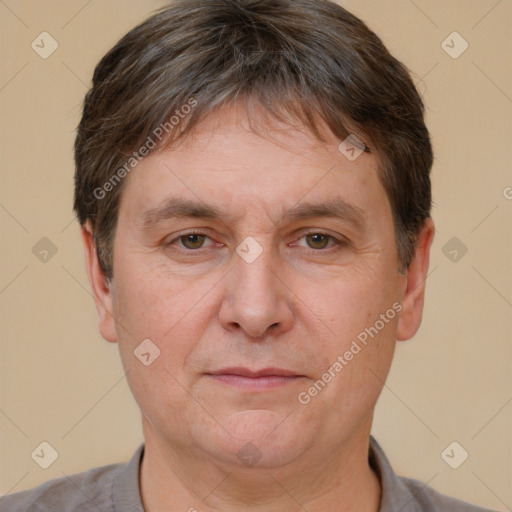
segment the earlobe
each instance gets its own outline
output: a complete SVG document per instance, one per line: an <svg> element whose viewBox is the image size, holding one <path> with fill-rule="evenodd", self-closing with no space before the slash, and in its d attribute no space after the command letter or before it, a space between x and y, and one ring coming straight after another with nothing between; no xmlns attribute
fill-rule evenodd
<svg viewBox="0 0 512 512"><path fill-rule="evenodd" d="M418 242L411 262L406 272L406 279L404 287L404 291L401 302L403 309L400 314L397 330L397 340L402 341L410 339L417 331L421 323L423 310L426 279L428 274L430 250L433 241L435 230L434 224L431 218L428 218L420 232L418 238Z"/></svg>
<svg viewBox="0 0 512 512"><path fill-rule="evenodd" d="M85 254L86 266L86 270L94 299L98 316L99 329L101 334L104 339L110 342L117 342L117 336L115 328L115 323L113 315L112 298L109 282L104 273L99 262L91 223L88 221L81 227L81 236Z"/></svg>

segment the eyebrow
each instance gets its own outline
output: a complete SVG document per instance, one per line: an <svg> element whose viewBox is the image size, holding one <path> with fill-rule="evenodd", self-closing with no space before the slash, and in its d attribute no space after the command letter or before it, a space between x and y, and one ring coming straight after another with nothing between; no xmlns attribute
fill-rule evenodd
<svg viewBox="0 0 512 512"><path fill-rule="evenodd" d="M222 212L214 206L199 202L195 202L190 200L178 199L171 198L167 200L162 204L156 207L145 211L140 217L142 224L142 229L146 229L152 226L172 219L189 218L209 219L218 220L222 218Z"/></svg>
<svg viewBox="0 0 512 512"><path fill-rule="evenodd" d="M334 199L323 203L312 203L304 202L294 207L283 216L283 220L294 221L305 220L316 217L334 218L348 221L360 228L364 228L366 217L362 209L342 199Z"/></svg>
<svg viewBox="0 0 512 512"><path fill-rule="evenodd" d="M222 221L234 217L229 212L225 212L213 205L202 202L175 198L170 198L160 205L145 211L140 217L142 230L148 229L152 226L174 219L183 219L187 218L206 219ZM366 216L361 208L338 198L320 203L300 202L282 215L279 223L306 220L317 217L341 219L352 223L356 228L363 229L366 224Z"/></svg>

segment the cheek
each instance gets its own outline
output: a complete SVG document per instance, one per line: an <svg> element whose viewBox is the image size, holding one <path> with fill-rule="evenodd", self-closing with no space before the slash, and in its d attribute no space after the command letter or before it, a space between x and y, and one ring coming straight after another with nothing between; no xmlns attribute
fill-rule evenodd
<svg viewBox="0 0 512 512"><path fill-rule="evenodd" d="M331 274L320 283L310 279L299 284L298 289L302 290L299 296L305 307L311 311L312 316L322 320L329 338L340 348L350 339L354 339L359 333L372 326L387 310L391 308L399 296L397 282L391 275L378 268L364 271L348 267ZM385 325L386 329L378 329L389 331L394 322L390 321L396 317L396 311L392 310Z"/></svg>
<svg viewBox="0 0 512 512"><path fill-rule="evenodd" d="M180 325L186 316L188 320L194 317L195 310L199 307L206 288L214 286L213 280L206 278L199 283L195 283L179 274L171 271L164 265L157 265L147 264L152 259L144 254L130 257L119 258L116 269L117 283L114 293L114 307L116 320L121 324L129 326L131 331L138 336L149 337L153 336L161 341Z"/></svg>
<svg viewBox="0 0 512 512"><path fill-rule="evenodd" d="M181 412L190 403L190 398L184 390L187 386L186 361L202 335L203 327L200 321L208 316L201 298L205 293L201 286L191 286L181 278L165 274L165 269L147 269L143 265L131 264L126 260L121 259L116 269L117 284L113 292L114 299L113 303L120 355L129 386L134 397L145 417L157 421L161 416L180 425Z"/></svg>
<svg viewBox="0 0 512 512"><path fill-rule="evenodd" d="M138 265L127 258L119 258L115 272L115 285L113 289L113 310L118 338L119 349L125 371L130 371L131 379L139 381L138 388L131 391L141 396L150 392L149 386L159 382L163 383L171 377L165 373L164 367L179 380L181 377L180 368L193 346L193 340L198 338L190 319L195 305L199 300L198 291L186 286L179 278L174 279L170 276L163 276L161 272L151 272L142 265ZM187 329L183 327L186 323Z"/></svg>
<svg viewBox="0 0 512 512"><path fill-rule="evenodd" d="M390 273L388 280L383 279L382 269L372 272L355 272L351 269L344 274L340 272L323 286L314 285L303 283L305 301L304 314L310 309L314 314L309 313L310 318L321 318L324 322L318 324L325 335L315 335L315 351L322 356L316 369L316 377L321 381L312 392L324 405L334 404L340 408L340 413L346 413L347 409L357 408L365 404L369 407L375 402L380 392L391 363L395 346L395 336L400 304L396 302L397 294L397 285Z"/></svg>

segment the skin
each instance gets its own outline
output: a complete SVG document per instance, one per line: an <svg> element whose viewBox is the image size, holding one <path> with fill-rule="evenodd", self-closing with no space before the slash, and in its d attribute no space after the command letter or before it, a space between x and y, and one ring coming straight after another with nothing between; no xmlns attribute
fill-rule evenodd
<svg viewBox="0 0 512 512"><path fill-rule="evenodd" d="M374 407L389 370L397 340L412 338L421 323L425 282L434 227L430 218L421 230L415 255L406 273L399 270L391 207L378 177L378 159L374 153L365 153L352 162L339 152L337 139L322 143L305 130L272 122L259 113L265 136L253 131L243 110L232 107L223 109L206 119L184 141L171 150L149 155L125 180L114 244L113 281L107 282L98 262L89 222L82 229L88 275L96 301L101 335L109 342L117 342L130 387L141 411L146 446L140 476L142 499L147 512L163 510L262 511L378 511L381 485L368 463L368 445ZM397 302L404 308L304 406L297 396L310 388L349 348L359 333L371 326ZM171 218L144 225L144 213L165 203L170 197L211 204L223 212L222 218ZM339 198L360 211L362 224L351 218L316 217L291 220L284 215L291 208L308 203L324 203ZM225 367L243 367L255 370L272 367L290 370L298 377L283 378L269 387L269 379L251 379L249 387L210 374ZM134 349L147 338L160 349L160 356L147 367L134 356ZM253 263L247 263L235 250L248 237L255 239L263 251ZM252 468L236 455L246 444L261 457ZM323 233L345 241L342 245L314 233ZM187 230L208 235L186 238Z"/></svg>

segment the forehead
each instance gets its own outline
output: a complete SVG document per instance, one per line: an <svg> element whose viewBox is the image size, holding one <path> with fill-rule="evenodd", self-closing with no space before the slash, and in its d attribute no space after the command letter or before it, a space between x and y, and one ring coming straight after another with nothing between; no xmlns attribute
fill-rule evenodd
<svg viewBox="0 0 512 512"><path fill-rule="evenodd" d="M321 142L307 130L268 120L268 116L249 118L246 112L234 107L222 109L202 122L175 147L152 154L141 161L127 178L120 208L129 204L132 211L137 212L138 223L147 224L171 215L211 218L231 217L233 221L254 213L258 210L274 217L279 216L286 210L291 221L316 210L321 215L329 210L361 222L375 204L388 202L379 178L377 160L374 154L363 153L354 161L348 160L338 147L341 141L332 137L326 142Z"/></svg>

